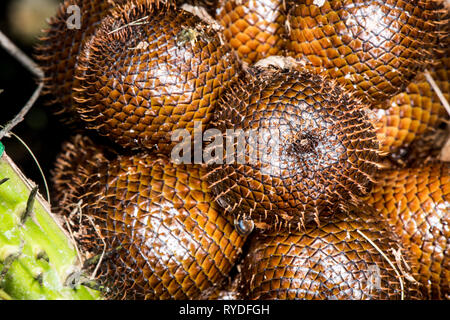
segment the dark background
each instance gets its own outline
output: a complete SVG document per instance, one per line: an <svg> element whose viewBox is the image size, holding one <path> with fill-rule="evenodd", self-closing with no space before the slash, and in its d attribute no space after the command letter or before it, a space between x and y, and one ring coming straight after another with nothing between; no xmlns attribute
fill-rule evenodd
<svg viewBox="0 0 450 320"><path fill-rule="evenodd" d="M48 180L51 178L51 171L62 143L70 137L70 132L51 113L45 104L44 99L40 98L26 117L24 121L15 127L12 131L26 142L37 158ZM0 47L0 89L5 90L0 95L0 125L4 125L18 113L32 95L37 86L35 77L4 50ZM10 138L4 138L1 142L5 145L7 153L25 173L31 179L40 186L40 192L44 195L43 180L34 161L24 146L13 137ZM36 37L25 37L15 30L21 22L17 24L11 23L12 11L10 5L20 0L1 0L0 5L0 30L4 33L29 56L33 56L33 45L37 43ZM42 19L37 13L34 19L40 20Z"/></svg>

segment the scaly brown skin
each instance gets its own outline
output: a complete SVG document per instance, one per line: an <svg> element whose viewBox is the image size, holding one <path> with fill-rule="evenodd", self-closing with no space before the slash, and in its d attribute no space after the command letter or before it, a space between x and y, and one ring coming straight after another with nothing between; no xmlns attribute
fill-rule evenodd
<svg viewBox="0 0 450 320"><path fill-rule="evenodd" d="M173 165L166 158L147 155L121 156L109 161L103 154L101 150L88 139L77 136L73 142L65 145L63 154L58 160L54 181L61 198L60 207L83 201L82 228L79 224L79 216L71 217L77 226L78 239L82 249L100 255L105 250L105 259L101 265L99 281L112 290L107 296L113 299L205 299L220 286L239 256L245 237L238 234L233 225L221 214L221 210L212 200L207 182L202 179L203 169L195 165ZM69 206L65 214L71 211Z"/></svg>
<svg viewBox="0 0 450 320"><path fill-rule="evenodd" d="M431 60L434 49L441 35L440 32L446 22L442 20L442 8L438 1L406 0L335 0L325 1L320 8L313 4L314 0L304 0L296 3L289 12L290 38L287 45L290 54L311 64L319 72L324 72L331 78L345 85L347 89L355 91L357 95L369 103L382 102L403 90L418 72L423 70Z"/></svg>
<svg viewBox="0 0 450 320"><path fill-rule="evenodd" d="M286 28L285 30L286 14L283 0L222 0L217 11L216 18L224 28L223 34L230 45L238 53L240 58L247 63L252 64L265 57L275 55L281 55L284 49Z"/></svg>
<svg viewBox="0 0 450 320"><path fill-rule="evenodd" d="M251 244L242 266L242 279L240 291L245 299L267 299L271 300L300 299L366 300L379 299L401 299L402 291L399 277L387 260L360 232L370 239L395 265L395 257L390 249L399 249L399 243L376 217L362 212L345 214L337 213L322 223L320 227L313 225L302 231L287 234L281 233L260 233L251 238ZM419 298L417 289L403 278L404 298Z"/></svg>
<svg viewBox="0 0 450 320"><path fill-rule="evenodd" d="M156 144L159 153L169 154L176 143L171 140L172 133L178 129L187 129L189 133L193 132L195 121L204 125L208 123L215 109L219 96L240 69L239 62L231 48L222 44L217 32L199 18L188 12L170 7L159 9L153 5L129 2L123 7L119 6L102 21L91 40L86 46L78 66L80 85L74 89L77 93L78 111L87 123L88 128L96 130L124 147L152 149ZM144 17L145 23L133 24Z"/></svg>
<svg viewBox="0 0 450 320"><path fill-rule="evenodd" d="M450 163L437 163L433 164L426 164L421 167L398 170L389 170L380 172L377 178L378 182L367 201L380 213L380 218L387 222L401 239L402 245L409 253L411 257L411 272L415 279L421 283L421 288L425 297L429 299L444 299L449 297L450 289Z"/></svg>
<svg viewBox="0 0 450 320"><path fill-rule="evenodd" d="M376 114L375 125L380 143L380 149L387 154L398 152L400 148L406 148L413 144L416 140L431 132L444 121L448 118L448 114L437 95L422 72L408 86L405 91L393 97L386 104L390 107L387 109L381 104L380 109L376 110ZM448 102L450 99L450 57L443 57L438 63L430 72L430 74L438 85Z"/></svg>
<svg viewBox="0 0 450 320"><path fill-rule="evenodd" d="M221 131L225 136L224 140L231 138L225 130L242 130L247 134L241 143L235 138L236 151L240 145L245 146L245 158L239 163L239 153L232 154L231 163L224 158L224 164L210 163L208 176L218 203L236 218L252 218L258 228L284 228L295 230L314 220L319 223L320 218L340 210L345 211L350 204L358 205L361 197L370 192L372 177L378 165L378 146L374 129L365 112L365 106L345 92L338 86L320 76L301 71L255 69L225 93L220 102L221 108L211 125ZM248 134L254 133L257 141Z"/></svg>
<svg viewBox="0 0 450 320"><path fill-rule="evenodd" d="M102 18L108 14L113 7L125 2L127 0L116 0L112 1L104 0L67 0L62 2L56 15L49 20L49 28L44 31L45 35L41 39L41 43L37 46L36 55L38 61L45 74L45 92L50 99L49 103L53 104L57 113L62 115L62 119L69 124L73 124L79 122L79 117L75 109L72 104L73 98L73 93L72 89L78 85L78 81L75 77L75 67L78 63L80 54L86 42L92 35L98 26ZM73 18L77 11L71 10L71 5L80 7L80 29L74 28L69 30L68 22L74 23Z"/></svg>
<svg viewBox="0 0 450 320"><path fill-rule="evenodd" d="M163 157L148 155L121 156L93 145L88 139L79 137L66 147L58 162L55 178L58 202L66 216L81 199L84 214L69 216L80 247L92 254L101 255L105 240L106 251L100 271L101 282L114 289L108 297L150 299L215 298L229 295L218 290L238 256L245 239L236 232L230 218L250 217L262 228L303 229L287 235L270 233L255 235L244 269L242 294L248 298L282 298L395 299L400 297L399 280L386 260L357 230L364 232L393 261L397 262L392 252L399 245L386 232L380 221L365 213L348 212L350 207L361 204L361 198L369 192L378 160L375 134L360 102L323 78L300 72L255 69L240 83L234 78L239 69L236 59L210 28L191 15L149 0L131 0L138 6L132 9L127 5L112 9L113 2L88 0L82 2L82 11L90 15L80 30L67 34L65 29L67 5L81 1L66 1L52 26L41 52L41 62L47 74L46 85L64 107L69 118L74 118L74 106L78 107L84 119L122 145L135 148L158 146L160 152L168 152L171 147L168 132L177 128L192 128L196 115L206 125L211 117L217 98L228 82L237 81L223 98L224 105L213 124L219 128L268 129L282 133L281 167L268 158L256 164L218 167L208 175L214 185L215 197L209 193L205 169L192 165L172 165ZM381 172L380 183L371 196L374 205L403 239L404 256L412 268L411 274L422 283L424 296L434 298L446 298L449 286L448 238L449 167L442 164L439 168ZM150 68L146 59L151 57L151 45L158 45L168 49L164 54L174 59L173 70L195 64L205 71L206 83L200 90L201 75L190 82L158 85L161 70L170 71L170 62ZM162 31L169 37L152 42L148 35L154 26L150 23L119 28L149 13L154 13L151 20L170 27ZM367 267L375 264L381 268L381 290L368 290L367 283L374 270ZM184 64L183 56L203 51L217 67L204 66L202 59ZM196 95L195 103L181 103L180 113L170 104ZM416 297L415 287L405 280L406 297ZM234 215L224 218L213 198ZM272 267L294 281L280 281L277 273L270 271ZM422 120L427 121L427 113L436 110L433 105L422 112ZM155 87L160 88L157 96L144 100ZM175 87L188 90L182 94L172 93ZM428 204L437 201L436 209L430 213ZM308 272L297 266L296 262L308 265ZM423 179L428 179L427 190L423 192ZM240 297L231 285L232 298ZM421 223L412 222L410 211L416 212L414 219ZM104 70L107 62L116 69ZM331 129L321 134L318 127ZM315 170L315 165L324 165L324 169ZM308 224L312 219L321 225ZM168 96L160 92L173 90ZM104 76L112 70L113 77ZM120 53L108 55L109 50ZM286 253L287 247L295 254ZM326 272L318 266L327 266Z"/></svg>

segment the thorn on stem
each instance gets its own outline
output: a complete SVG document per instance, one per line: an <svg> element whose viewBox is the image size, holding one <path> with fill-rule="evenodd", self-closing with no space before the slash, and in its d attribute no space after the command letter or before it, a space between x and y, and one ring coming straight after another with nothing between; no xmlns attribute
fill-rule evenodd
<svg viewBox="0 0 450 320"><path fill-rule="evenodd" d="M21 218L21 224L23 225L31 215L33 210L34 204L35 199L38 191L38 187L34 187L31 191L30 196L28 197L26 209L24 213Z"/></svg>
<svg viewBox="0 0 450 320"><path fill-rule="evenodd" d="M80 282L80 284L84 286L97 291L103 292L105 291L105 287L96 281L91 279L89 279L85 278L87 279L82 279Z"/></svg>
<svg viewBox="0 0 450 320"><path fill-rule="evenodd" d="M22 240L18 251L13 253L6 257L4 261L3 262L3 268L0 272L0 283L2 282L6 275L9 271L12 265L15 261L19 259L22 254L22 253L24 246L24 241Z"/></svg>
<svg viewBox="0 0 450 320"><path fill-rule="evenodd" d="M36 259L38 260L42 260L48 263L50 262L49 256L48 256L47 252L43 251L41 251L36 255Z"/></svg>
<svg viewBox="0 0 450 320"><path fill-rule="evenodd" d="M79 286L81 277L81 273L80 271L77 271L73 272L69 275L64 283L64 285L69 287L70 288L75 290Z"/></svg>
<svg viewBox="0 0 450 320"><path fill-rule="evenodd" d="M38 282L41 287L43 286L43 274L44 273L40 272L34 277L34 280Z"/></svg>

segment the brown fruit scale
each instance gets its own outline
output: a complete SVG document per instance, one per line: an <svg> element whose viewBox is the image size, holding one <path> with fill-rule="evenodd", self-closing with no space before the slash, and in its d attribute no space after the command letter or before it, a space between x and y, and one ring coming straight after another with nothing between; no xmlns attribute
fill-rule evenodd
<svg viewBox="0 0 450 320"><path fill-rule="evenodd" d="M231 1L224 0L220 4L216 14L216 18L224 28L223 34L232 48L236 50L242 60L248 63L254 63L263 58L269 56L281 54L285 44L285 26L286 18L284 5L284 1L280 0L229 0Z"/></svg>
<svg viewBox="0 0 450 320"><path fill-rule="evenodd" d="M380 140L380 148L383 152L390 153L395 153L401 148L409 147L415 140L432 131L437 126L448 118L448 114L437 95L422 72L408 86L405 91L391 98L387 103L390 107L387 109L382 106L376 112L375 126L377 130L378 139ZM442 58L430 74L433 78L439 87L447 101L450 101L450 58Z"/></svg>
<svg viewBox="0 0 450 320"><path fill-rule="evenodd" d="M41 44L37 46L36 55L41 67L45 73L45 93L51 98L49 103L54 104L58 114L62 115L64 121L69 124L78 123L79 117L75 109L72 104L73 94L72 89L77 86L78 82L75 76L75 68L78 64L80 54L86 42L98 27L98 25L102 18L106 16L114 6L124 3L126 0L116 0L112 1L102 0L66 0L60 6L56 15L49 20L49 28L45 31L45 36L41 37ZM80 22L80 28L68 29L68 23L75 12L68 9L72 6L78 6L82 15Z"/></svg>
<svg viewBox="0 0 450 320"><path fill-rule="evenodd" d="M212 165L208 176L218 203L236 218L253 219L259 228L280 228L297 229L314 220L319 224L320 216L333 214L337 209L345 211L352 205L358 205L360 197L366 195L370 189L373 175L378 165L378 146L374 129L369 120L362 104L343 91L340 87L319 76L300 71L274 70L254 70L255 74L249 74L224 94L221 99L222 108L211 124L217 128L227 137L227 129L258 132L258 141L253 141L248 133L245 138L245 162L239 163Z"/></svg>
<svg viewBox="0 0 450 320"><path fill-rule="evenodd" d="M288 43L288 50L292 56L306 60L319 72L324 72L331 78L345 85L348 90L354 90L357 95L369 103L381 102L402 91L417 73L425 68L431 61L434 47L440 36L442 8L437 1L405 0L337 0L325 1L321 7L314 4L314 0L303 0L289 10L290 39Z"/></svg>
<svg viewBox="0 0 450 320"><path fill-rule="evenodd" d="M388 260L396 261L390 249L399 249L399 244L381 222L375 216L362 212L350 212L349 214L337 213L330 219L325 219L321 226L309 226L304 231L289 233L258 233L250 239L251 245L242 267L242 279L240 291L246 299L330 299L334 300L401 299L402 289L400 279L385 257L375 248L374 244L387 255ZM414 285L404 282L404 294L407 298L420 297ZM371 243L365 237L370 238Z"/></svg>
<svg viewBox="0 0 450 320"><path fill-rule="evenodd" d="M191 13L169 7L164 9L155 9L153 5L139 3L134 5L129 4L115 9L110 16L106 17L96 31L91 41L86 45L78 66L80 85L75 89L78 112L88 124L88 128L96 130L124 147L139 148L153 148L156 144L158 151L168 155L176 142L171 142L171 134L178 129L186 129L192 134L195 120L204 125L208 123L216 107L218 98L240 68L238 61L230 48L226 45L222 45L218 34L209 26Z"/></svg>
<svg viewBox="0 0 450 320"><path fill-rule="evenodd" d="M421 167L398 170L391 170L381 171L377 177L377 183L367 202L373 206L379 213L381 218L389 224L394 232L400 237L403 247L409 252L411 273L416 280L420 282L424 296L429 299L446 299L450 293L450 164L446 163L425 164Z"/></svg>
<svg viewBox="0 0 450 320"><path fill-rule="evenodd" d="M54 180L59 189L66 192L59 195L65 198L61 206L70 205L79 200L84 201L83 214L91 218L96 229L89 223L84 224L89 230L78 240L95 254L100 255L105 248L106 257L100 268L100 281L110 289L109 298L143 299L206 299L224 280L240 253L245 237L238 234L233 225L221 214L220 209L212 200L207 182L202 179L204 169L195 165L174 165L167 159L150 155L119 156L111 160L106 160L98 146L93 145L89 139L77 136L74 142L64 145L65 153L58 161L58 170ZM72 192L66 189L68 175L76 178L69 179ZM72 218L78 224L79 216Z"/></svg>

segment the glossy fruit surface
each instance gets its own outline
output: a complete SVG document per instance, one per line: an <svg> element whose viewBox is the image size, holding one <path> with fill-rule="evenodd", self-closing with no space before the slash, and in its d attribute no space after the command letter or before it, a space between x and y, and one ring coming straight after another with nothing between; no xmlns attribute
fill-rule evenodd
<svg viewBox="0 0 450 320"><path fill-rule="evenodd" d="M73 94L72 88L78 86L78 82L75 76L75 68L78 63L80 55L86 41L90 38L97 28L102 18L109 14L110 10L114 7L125 2L125 0L116 0L112 1L104 0L67 0L62 2L56 15L49 20L49 28L45 31L45 35L41 38L41 42L37 48L36 53L39 63L45 74L45 90L48 95L58 114L61 114L64 121L70 124L76 123L79 119L78 115L72 104Z"/></svg>
<svg viewBox="0 0 450 320"><path fill-rule="evenodd" d="M285 24L286 20L285 7L285 2L281 0L224 0L218 8L216 18L224 28L223 34L230 45L239 55L242 60L250 64L254 63L263 58L269 56L282 54L285 44Z"/></svg>
<svg viewBox="0 0 450 320"><path fill-rule="evenodd" d="M217 104L218 97L240 68L237 60L229 47L221 44L218 33L191 13L169 7L160 9L152 4L129 4L115 9L111 16L106 17L85 49L78 68L81 82L77 94L78 110L90 128L96 130L124 147L152 149L155 145L160 153L169 154L172 148L178 142L172 142L172 133L178 129L185 129L191 134L196 121L203 125L208 123Z"/></svg>
<svg viewBox="0 0 450 320"><path fill-rule="evenodd" d="M278 233L259 234L251 239L251 246L242 266L242 284L241 289L246 299L326 299L335 300L398 299L402 297L400 280L393 268L379 250L383 251L388 259L396 261L390 249L398 249L398 243L379 221L372 216L360 212L348 214L336 214L320 226L312 226L302 231L288 234ZM404 294L413 294L415 289L406 288Z"/></svg>
<svg viewBox="0 0 450 320"><path fill-rule="evenodd" d="M438 163L434 164L426 164L419 168L411 168L400 170L388 170L380 173L377 178L378 182L370 196L368 202L381 214L380 218L386 221L399 236L405 249L409 252L412 259L410 265L412 274L421 284L425 297L436 299L443 299L449 294L450 284L450 165L445 163Z"/></svg>
<svg viewBox="0 0 450 320"><path fill-rule="evenodd" d="M80 228L82 248L98 255L106 253L100 269L100 282L110 289L109 298L142 299L204 299L222 284L239 255L245 238L239 235L232 224L221 213L220 208L212 201L207 184L201 177L205 174L199 166L173 165L165 158L146 155L120 156L114 160L107 160L88 139L77 137L74 144L65 145L65 152L58 161L58 168L54 179L58 189L63 190L69 185L71 189L67 190L63 203L71 204L79 200L83 201L84 228ZM81 146L86 152L76 152ZM73 221L78 221L79 217L73 217Z"/></svg>
<svg viewBox="0 0 450 320"><path fill-rule="evenodd" d="M385 109L381 104L376 112L375 126L377 129L377 134L380 141L380 149L387 153L397 152L401 148L409 147L416 140L431 132L450 116L448 114L437 95L423 73L420 73L408 86L405 91L391 98L386 104L389 108ZM450 58L446 57L441 59L430 74L448 101L450 101Z"/></svg>
<svg viewBox="0 0 450 320"><path fill-rule="evenodd" d="M338 210L346 210L350 204L355 204L370 190L372 177L377 167L378 153L375 132L364 110L365 106L346 93L337 85L321 77L300 71L274 70L257 70L224 94L220 103L221 109L212 124L222 132L228 139L242 131L241 138L233 140L235 153L231 155L231 161L211 166L209 177L219 204L236 217L253 219L259 228L273 228L286 227L295 229L314 220L318 223L321 215L329 215Z"/></svg>
<svg viewBox="0 0 450 320"><path fill-rule="evenodd" d="M441 27L441 8L436 1L406 0L336 0L324 1L322 6L315 5L315 0L304 0L296 3L289 12L290 37L288 43L288 49L293 56L304 59L320 72L325 72L331 78L345 85L348 90L354 90L359 97L370 103L381 102L402 91L419 71L423 70L431 60L434 47L438 40Z"/></svg>

